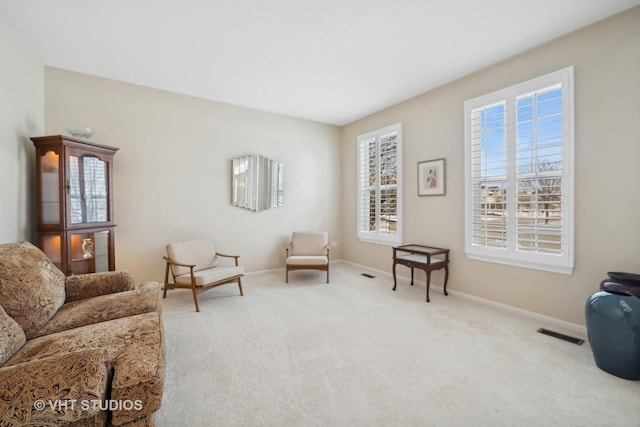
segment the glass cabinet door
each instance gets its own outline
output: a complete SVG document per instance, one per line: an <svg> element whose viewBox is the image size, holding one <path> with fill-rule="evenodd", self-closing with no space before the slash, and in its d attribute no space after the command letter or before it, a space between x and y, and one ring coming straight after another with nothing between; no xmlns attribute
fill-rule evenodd
<svg viewBox="0 0 640 427"><path fill-rule="evenodd" d="M61 270L64 270L65 261L64 256L63 236L63 232L48 232L39 234L39 246L42 250L56 267Z"/></svg>
<svg viewBox="0 0 640 427"><path fill-rule="evenodd" d="M39 163L41 200L39 213L42 224L61 224L61 207L60 192L61 172L60 153L52 149L44 152L39 158Z"/></svg>
<svg viewBox="0 0 640 427"><path fill-rule="evenodd" d="M69 168L68 181L68 193L69 221L71 225L87 223L109 222L108 199L108 186L107 163L94 155L83 154L85 155L70 155L68 159Z"/></svg>
<svg viewBox="0 0 640 427"><path fill-rule="evenodd" d="M69 235L69 249L70 257L68 269L68 274L80 274L109 271L111 263L109 249L112 237L112 230L100 230L98 231L82 231L74 232Z"/></svg>

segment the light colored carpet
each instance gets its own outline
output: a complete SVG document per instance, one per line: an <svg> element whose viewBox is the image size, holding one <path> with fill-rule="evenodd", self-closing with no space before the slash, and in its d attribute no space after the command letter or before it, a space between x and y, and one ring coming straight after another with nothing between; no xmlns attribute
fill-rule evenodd
<svg viewBox="0 0 640 427"><path fill-rule="evenodd" d="M259 273L243 278L244 297L239 296L237 285L225 285L200 295L201 312L196 314L189 290L171 290L163 306L168 362L163 403L157 415L157 426L545 426L640 426L640 381L628 381L603 372L595 366L588 343L579 346L537 333L541 322L455 295L444 296L438 289L431 289L431 303L425 303L424 282L411 287L403 279L394 293L390 277L345 263L332 264L331 285L323 283L323 272L299 271L290 273L290 284L284 284L284 271ZM374 279L363 277L361 273L377 275Z"/></svg>

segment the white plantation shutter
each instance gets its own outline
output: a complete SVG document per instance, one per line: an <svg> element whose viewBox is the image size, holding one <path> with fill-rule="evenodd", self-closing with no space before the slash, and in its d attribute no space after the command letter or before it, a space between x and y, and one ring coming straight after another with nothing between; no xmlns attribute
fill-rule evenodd
<svg viewBox="0 0 640 427"><path fill-rule="evenodd" d="M471 164L472 186L472 236L473 244L484 247L493 247L504 248L507 244L507 205L506 201L507 181L507 163L506 114L505 101L486 106L471 111L471 147L472 157Z"/></svg>
<svg viewBox="0 0 640 427"><path fill-rule="evenodd" d="M401 189L400 185L401 169L401 124L396 124L358 137L358 237L364 240L381 243L396 244L401 242Z"/></svg>
<svg viewBox="0 0 640 427"><path fill-rule="evenodd" d="M359 223L359 233L373 233L377 232L378 228L376 217L376 199L377 193L376 182L377 157L376 155L377 149L377 140L373 138L358 142L359 152L359 196L359 207L358 211Z"/></svg>
<svg viewBox="0 0 640 427"><path fill-rule="evenodd" d="M471 258L571 274L573 267L573 68L567 68L540 78L465 102L466 239L465 248L467 255Z"/></svg>
<svg viewBox="0 0 640 427"><path fill-rule="evenodd" d="M563 119L562 104L562 88L560 84L545 89L521 96L516 99L517 159L517 188L518 194L517 217L517 250L536 253L562 254L562 207L563 149L562 126Z"/></svg>

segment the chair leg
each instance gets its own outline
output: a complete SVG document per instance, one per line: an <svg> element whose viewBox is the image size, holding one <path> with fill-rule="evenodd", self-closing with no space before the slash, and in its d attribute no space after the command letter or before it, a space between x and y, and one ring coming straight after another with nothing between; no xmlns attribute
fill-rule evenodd
<svg viewBox="0 0 640 427"><path fill-rule="evenodd" d="M329 268L327 265L327 285L329 282Z"/></svg>
<svg viewBox="0 0 640 427"><path fill-rule="evenodd" d="M199 308L198 300L197 291L195 286L192 286L192 291L195 305L196 309L196 312L198 312L200 311Z"/></svg>
<svg viewBox="0 0 640 427"><path fill-rule="evenodd" d="M289 270L287 265L286 270L286 278L285 283L288 283L288 276Z"/></svg>
<svg viewBox="0 0 640 427"><path fill-rule="evenodd" d="M243 291L242 287L241 278L238 278L238 284L240 292L240 295L243 296Z"/></svg>
<svg viewBox="0 0 640 427"><path fill-rule="evenodd" d="M169 286L169 263L167 263L165 271L164 290L163 294L163 298L166 298L167 292L167 290Z"/></svg>

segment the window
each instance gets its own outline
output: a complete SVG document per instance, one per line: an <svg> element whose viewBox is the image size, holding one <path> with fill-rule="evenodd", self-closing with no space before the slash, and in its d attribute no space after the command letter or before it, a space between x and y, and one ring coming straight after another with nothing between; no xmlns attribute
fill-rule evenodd
<svg viewBox="0 0 640 427"><path fill-rule="evenodd" d="M402 240L401 178L402 174L401 166L402 150L402 125L399 123L394 125L359 136L357 140L358 158L358 237L363 240L375 243L392 244L399 244Z"/></svg>
<svg viewBox="0 0 640 427"><path fill-rule="evenodd" d="M515 86L465 102L465 150L466 198L465 251L470 258L570 274L573 269L573 217L574 213L573 194L574 181L573 174L573 67L565 69Z"/></svg>

